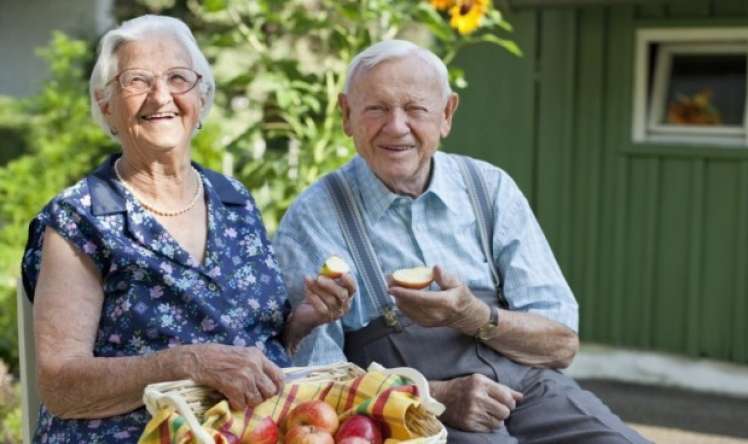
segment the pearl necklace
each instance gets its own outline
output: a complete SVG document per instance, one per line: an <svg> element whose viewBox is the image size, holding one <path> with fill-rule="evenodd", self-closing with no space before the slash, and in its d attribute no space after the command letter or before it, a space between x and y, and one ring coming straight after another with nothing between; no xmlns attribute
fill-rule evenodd
<svg viewBox="0 0 748 444"><path fill-rule="evenodd" d="M119 170L119 164L121 157L114 162L114 171L117 178L122 184L139 202L146 209L155 214L166 217L172 217L180 215L190 210L195 206L199 199L203 194L203 185L198 171L193 167L192 167L197 183L196 191L190 202L182 209L174 211L165 211L157 208L140 197L136 191L121 177Z"/></svg>

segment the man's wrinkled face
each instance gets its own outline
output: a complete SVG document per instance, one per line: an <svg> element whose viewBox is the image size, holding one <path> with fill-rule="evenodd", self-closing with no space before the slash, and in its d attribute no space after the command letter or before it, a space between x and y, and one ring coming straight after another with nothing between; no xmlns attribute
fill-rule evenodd
<svg viewBox="0 0 748 444"><path fill-rule="evenodd" d="M433 68L416 55L384 61L371 69L355 73L348 94L339 97L345 132L353 138L358 153L362 156L379 179L395 192L416 196L423 192L430 172L430 161L439 144L441 138L449 134L453 114L459 100L455 94L445 97L437 74Z"/></svg>

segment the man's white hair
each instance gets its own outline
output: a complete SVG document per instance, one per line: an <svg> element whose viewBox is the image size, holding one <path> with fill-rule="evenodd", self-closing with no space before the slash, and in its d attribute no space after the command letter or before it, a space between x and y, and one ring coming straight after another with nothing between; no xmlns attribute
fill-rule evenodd
<svg viewBox="0 0 748 444"><path fill-rule="evenodd" d="M99 44L98 57L89 81L89 89L92 117L105 131L112 132L102 113L99 105L99 101L108 102L111 96L111 85L106 85L119 72L118 61L116 54L117 50L125 43L164 36L172 37L184 47L190 57L193 69L203 77L197 85L203 102L200 114L201 122L207 116L213 104L215 89L215 82L209 63L199 48L195 39L187 25L180 20L172 17L152 15L145 15L123 22L119 27L109 31L103 36ZM97 100L97 91L101 95Z"/></svg>
<svg viewBox="0 0 748 444"><path fill-rule="evenodd" d="M355 76L359 74L363 71L367 71L386 61L412 56L417 57L433 69L436 74L441 85L442 93L442 97L446 99L452 92L449 83L447 67L441 59L428 49L419 46L411 42L403 40L393 39L379 42L370 46L355 56L349 66L343 92L348 95L352 87L352 84L355 80Z"/></svg>

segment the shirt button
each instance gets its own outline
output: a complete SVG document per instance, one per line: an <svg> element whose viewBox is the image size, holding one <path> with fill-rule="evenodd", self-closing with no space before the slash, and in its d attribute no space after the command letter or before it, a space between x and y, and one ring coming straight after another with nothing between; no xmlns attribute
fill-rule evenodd
<svg viewBox="0 0 748 444"><path fill-rule="evenodd" d="M213 292L217 290L217 286L216 284L211 282L212 283L209 283L208 288L210 291L214 291Z"/></svg>

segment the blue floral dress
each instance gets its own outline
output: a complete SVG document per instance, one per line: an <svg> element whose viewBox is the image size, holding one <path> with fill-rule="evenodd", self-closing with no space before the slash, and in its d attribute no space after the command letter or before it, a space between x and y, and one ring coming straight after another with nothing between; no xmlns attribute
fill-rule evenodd
<svg viewBox="0 0 748 444"><path fill-rule="evenodd" d="M198 264L114 177L113 163L117 156L112 156L90 175L54 198L32 222L22 267L24 284L28 295L33 295L40 268L43 233L48 225L92 259L103 279L104 299L94 350L96 357L117 357L142 355L182 344L215 343L257 347L279 366L288 366L290 362L280 338L285 319L290 309L284 284L259 213L250 194L239 182L197 165L203 181L208 211L208 237L204 263ZM96 420L65 420L55 417L42 405L34 443L128 443L137 441L149 417L144 408L119 416Z"/></svg>

